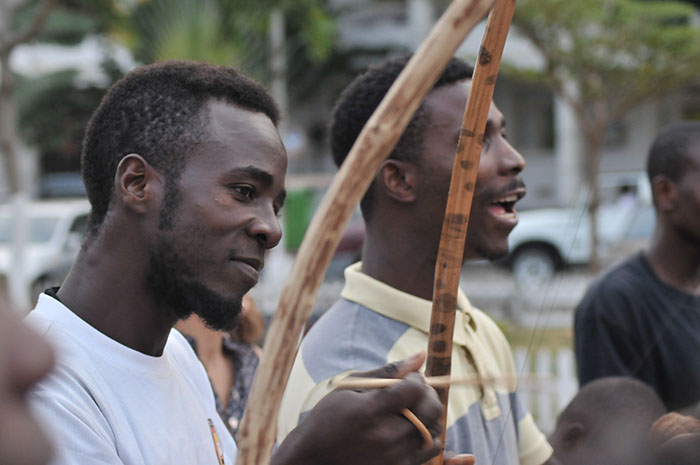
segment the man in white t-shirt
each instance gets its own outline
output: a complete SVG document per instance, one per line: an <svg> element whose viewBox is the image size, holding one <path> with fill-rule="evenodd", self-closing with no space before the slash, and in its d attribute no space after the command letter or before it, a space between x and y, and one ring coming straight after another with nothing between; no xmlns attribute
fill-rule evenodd
<svg viewBox="0 0 700 465"><path fill-rule="evenodd" d="M263 87L231 68L184 62L170 62L143 67L127 75L110 89L88 125L83 146L82 172L91 208L86 241L62 287L43 293L28 321L55 346L57 366L31 394L31 404L55 443L57 464L193 465L235 463L236 447L217 414L212 391L203 368L182 336L172 329L176 321L196 312L211 327L224 330L234 327L243 295L256 283L267 250L280 242L281 231L277 216L285 199L286 154L276 127L279 111ZM424 449L419 431L398 413L409 407L436 435L441 409L435 393L416 378L410 378L391 389L367 393L345 391L331 394L279 448L273 458L274 464L363 462L420 464L439 451L439 444ZM422 360L413 359L398 370L417 369Z"/></svg>

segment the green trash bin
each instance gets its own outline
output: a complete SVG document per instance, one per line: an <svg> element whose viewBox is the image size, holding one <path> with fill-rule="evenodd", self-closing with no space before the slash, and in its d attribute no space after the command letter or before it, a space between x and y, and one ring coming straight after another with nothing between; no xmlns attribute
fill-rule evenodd
<svg viewBox="0 0 700 465"><path fill-rule="evenodd" d="M295 251L300 247L301 243L312 217L315 193L313 189L306 188L288 192L286 197L283 215L284 227L284 242L286 250L291 251Z"/></svg>

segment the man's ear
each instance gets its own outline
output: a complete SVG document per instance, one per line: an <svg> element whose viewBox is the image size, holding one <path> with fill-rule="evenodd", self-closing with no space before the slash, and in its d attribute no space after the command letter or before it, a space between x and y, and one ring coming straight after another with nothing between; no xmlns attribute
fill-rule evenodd
<svg viewBox="0 0 700 465"><path fill-rule="evenodd" d="M584 435L584 428L582 423L575 421L573 422L568 422L563 426L563 430L561 433L562 445L568 450L572 450L579 444L582 439Z"/></svg>
<svg viewBox="0 0 700 465"><path fill-rule="evenodd" d="M663 211L667 212L673 210L677 202L678 190L676 183L665 175L658 175L652 179L652 187L653 197L659 211Z"/></svg>
<svg viewBox="0 0 700 465"><path fill-rule="evenodd" d="M145 213L149 205L157 196L161 189L162 183L161 176L150 165L144 158L137 154L129 154L122 158L118 165L115 176L115 197L120 200L123 205L135 212L141 214Z"/></svg>
<svg viewBox="0 0 700 465"><path fill-rule="evenodd" d="M410 203L416 201L416 187L417 175L415 165L409 162L392 159L388 159L380 166L377 178L386 195L399 202Z"/></svg>

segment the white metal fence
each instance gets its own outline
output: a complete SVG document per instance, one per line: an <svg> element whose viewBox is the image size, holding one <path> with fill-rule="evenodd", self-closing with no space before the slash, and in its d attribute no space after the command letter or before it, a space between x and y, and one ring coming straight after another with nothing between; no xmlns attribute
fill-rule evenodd
<svg viewBox="0 0 700 465"><path fill-rule="evenodd" d="M553 431L558 413L565 407L578 391L574 354L570 348L559 348L555 353L551 350L542 348L529 354L526 347L515 347L514 352L515 366L519 375L518 392L533 416L537 424L544 433L548 434Z"/></svg>

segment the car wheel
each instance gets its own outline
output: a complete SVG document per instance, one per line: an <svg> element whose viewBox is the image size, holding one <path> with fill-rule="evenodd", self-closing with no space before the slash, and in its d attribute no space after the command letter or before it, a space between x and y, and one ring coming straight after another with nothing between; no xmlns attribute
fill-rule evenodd
<svg viewBox="0 0 700 465"><path fill-rule="evenodd" d="M517 285L522 289L540 289L547 285L552 278L557 268L557 260L556 253L551 249L545 246L536 245L538 246L527 246L518 250L513 258L512 265L512 271Z"/></svg>

